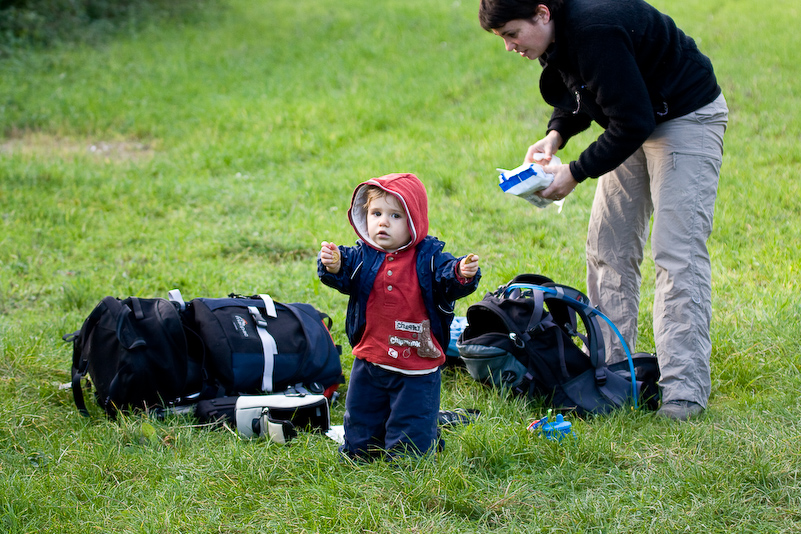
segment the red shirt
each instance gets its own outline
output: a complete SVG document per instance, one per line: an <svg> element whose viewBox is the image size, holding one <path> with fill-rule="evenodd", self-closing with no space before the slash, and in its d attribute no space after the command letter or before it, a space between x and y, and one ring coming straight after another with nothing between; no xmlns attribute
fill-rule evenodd
<svg viewBox="0 0 801 534"><path fill-rule="evenodd" d="M431 332L430 323L424 304L415 265L415 249L387 254L378 273L367 303L365 330L360 341L353 350L354 356L372 363L410 374L422 371L434 371L445 362L445 353Z"/></svg>

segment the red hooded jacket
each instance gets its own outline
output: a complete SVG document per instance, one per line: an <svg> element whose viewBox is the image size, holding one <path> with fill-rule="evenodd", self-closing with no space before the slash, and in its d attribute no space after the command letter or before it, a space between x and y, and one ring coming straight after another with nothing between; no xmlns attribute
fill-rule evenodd
<svg viewBox="0 0 801 534"><path fill-rule="evenodd" d="M388 175L361 183L355 188L348 217L360 239L354 247L339 246L342 264L339 273L329 273L318 258L318 275L323 283L349 296L346 330L356 357L408 374L433 371L445 361L444 349L449 343L449 327L452 320L455 300L470 295L477 287L481 272L470 280L458 279L456 268L460 259L445 251L443 242L429 235L427 197L425 187L412 173ZM390 253L373 243L367 232L366 189L367 185L374 185L393 195L405 209L411 238L409 243Z"/></svg>

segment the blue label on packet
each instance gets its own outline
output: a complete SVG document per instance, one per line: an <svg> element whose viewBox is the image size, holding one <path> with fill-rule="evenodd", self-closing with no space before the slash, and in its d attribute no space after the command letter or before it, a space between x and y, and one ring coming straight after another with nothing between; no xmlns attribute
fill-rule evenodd
<svg viewBox="0 0 801 534"><path fill-rule="evenodd" d="M541 168L537 163L529 163L510 171L501 171L499 187L505 192L529 178L538 174L541 170Z"/></svg>

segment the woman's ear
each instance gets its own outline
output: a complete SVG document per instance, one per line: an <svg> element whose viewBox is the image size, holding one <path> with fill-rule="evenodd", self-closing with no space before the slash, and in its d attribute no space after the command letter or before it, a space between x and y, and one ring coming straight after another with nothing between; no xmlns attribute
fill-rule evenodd
<svg viewBox="0 0 801 534"><path fill-rule="evenodd" d="M551 19L551 15L548 6L543 4L539 4L535 10L535 18L544 24L547 24Z"/></svg>

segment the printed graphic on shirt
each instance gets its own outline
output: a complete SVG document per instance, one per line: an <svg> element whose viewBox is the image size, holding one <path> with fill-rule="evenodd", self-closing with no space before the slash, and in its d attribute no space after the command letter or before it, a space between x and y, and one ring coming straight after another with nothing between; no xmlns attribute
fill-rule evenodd
<svg viewBox="0 0 801 534"><path fill-rule="evenodd" d="M401 321L395 321L395 329L399 331L410 332L420 334L423 330L423 325L419 323L413 323Z"/></svg>
<svg viewBox="0 0 801 534"><path fill-rule="evenodd" d="M388 341L390 346L388 352L389 356L396 358L400 356L407 358L412 354L412 349L415 349L419 357L435 359L440 357L441 353L434 343L431 334L430 320L426 320L421 323L414 323L399 321L395 321L395 330L400 333L390 335Z"/></svg>

